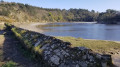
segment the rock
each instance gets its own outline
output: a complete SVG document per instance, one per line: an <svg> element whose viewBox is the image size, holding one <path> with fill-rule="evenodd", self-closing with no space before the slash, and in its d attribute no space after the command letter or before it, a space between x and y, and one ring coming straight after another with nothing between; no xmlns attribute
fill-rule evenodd
<svg viewBox="0 0 120 67"><path fill-rule="evenodd" d="M96 58L102 59L100 58L103 57L99 54L96 54Z"/></svg>
<svg viewBox="0 0 120 67"><path fill-rule="evenodd" d="M59 62L60 58L58 56L54 55L50 58L50 59L52 63L57 64L55 65L59 65Z"/></svg>
<svg viewBox="0 0 120 67"><path fill-rule="evenodd" d="M102 64L102 67L107 67L107 63L105 62L100 63Z"/></svg>
<svg viewBox="0 0 120 67"><path fill-rule="evenodd" d="M79 62L80 66L81 67L87 67L87 65L84 61L80 61L82 62Z"/></svg>
<svg viewBox="0 0 120 67"><path fill-rule="evenodd" d="M82 59L86 60L85 59L87 58L85 54L83 57L82 55Z"/></svg>
<svg viewBox="0 0 120 67"><path fill-rule="evenodd" d="M41 41L37 40L39 41L35 44L35 47L39 45Z"/></svg>
<svg viewBox="0 0 120 67"><path fill-rule="evenodd" d="M61 67L65 67L67 66L63 63L62 63L58 66Z"/></svg>
<svg viewBox="0 0 120 67"><path fill-rule="evenodd" d="M46 44L44 45L43 45L41 49L49 49L51 47L47 47L51 44Z"/></svg>

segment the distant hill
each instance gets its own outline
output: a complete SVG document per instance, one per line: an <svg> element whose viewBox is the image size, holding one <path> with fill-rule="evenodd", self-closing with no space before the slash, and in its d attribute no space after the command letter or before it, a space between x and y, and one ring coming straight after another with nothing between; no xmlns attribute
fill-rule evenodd
<svg viewBox="0 0 120 67"><path fill-rule="evenodd" d="M71 9L67 10L63 9L64 10L58 9L53 9L43 8L32 6L27 4L15 3L11 3L3 2L5 3L0 3L0 21L13 22L59 22L74 21L95 21L97 18L99 14L100 13L96 13L94 10L90 11L86 9Z"/></svg>
<svg viewBox="0 0 120 67"><path fill-rule="evenodd" d="M86 9L68 9L70 10L62 9L63 10L59 9L54 9L44 8L32 6L27 4L15 3L1 2L0 5L0 21L7 22L75 22L84 21L88 22L97 21L100 23L113 24L120 23L120 11L118 11L110 9L106 10L106 12L100 12L102 13L96 12L93 10L90 11Z"/></svg>

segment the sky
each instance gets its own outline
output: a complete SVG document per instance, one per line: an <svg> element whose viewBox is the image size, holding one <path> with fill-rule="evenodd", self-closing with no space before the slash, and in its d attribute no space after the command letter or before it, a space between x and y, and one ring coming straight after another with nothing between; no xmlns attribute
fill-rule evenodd
<svg viewBox="0 0 120 67"><path fill-rule="evenodd" d="M3 0L9 2L14 2L27 4L40 7L47 8L56 8L63 9L78 8L85 9L98 11L99 12L103 12L107 10L108 9L112 9L119 10L120 12L120 0Z"/></svg>

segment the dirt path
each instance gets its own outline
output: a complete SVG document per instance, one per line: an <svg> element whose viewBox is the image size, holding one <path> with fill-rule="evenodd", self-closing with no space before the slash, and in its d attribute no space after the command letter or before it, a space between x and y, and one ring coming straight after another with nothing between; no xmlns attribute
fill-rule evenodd
<svg viewBox="0 0 120 67"><path fill-rule="evenodd" d="M20 51L19 46L20 45L19 41L16 40L12 34L9 34L4 36L3 33L8 31L4 31L0 30L0 51L1 55L0 56L0 64L1 66L3 62L4 65L5 62L12 61L18 64L17 67L38 67L36 63L32 61L23 55L24 54Z"/></svg>

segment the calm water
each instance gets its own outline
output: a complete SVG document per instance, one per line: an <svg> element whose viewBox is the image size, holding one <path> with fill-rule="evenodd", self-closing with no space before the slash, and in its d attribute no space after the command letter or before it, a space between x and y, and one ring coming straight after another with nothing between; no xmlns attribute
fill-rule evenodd
<svg viewBox="0 0 120 67"><path fill-rule="evenodd" d="M48 24L43 26L44 31L43 33L47 35L56 36L70 36L78 38L78 37L86 39L90 39L105 40L109 40L120 41L120 25L113 25L101 24L97 24L83 23L50 23L52 24Z"/></svg>

